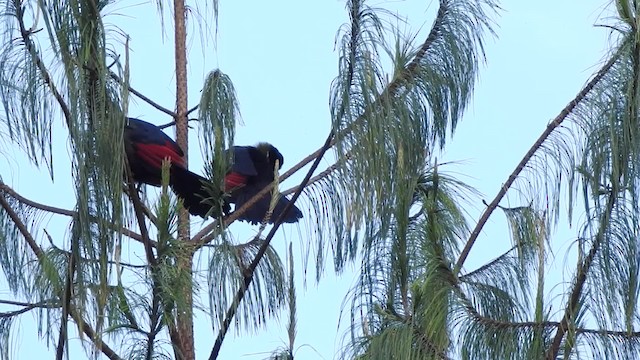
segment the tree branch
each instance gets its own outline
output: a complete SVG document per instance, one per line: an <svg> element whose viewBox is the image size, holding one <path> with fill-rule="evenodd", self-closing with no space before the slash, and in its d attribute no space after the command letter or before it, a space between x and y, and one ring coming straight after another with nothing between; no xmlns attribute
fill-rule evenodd
<svg viewBox="0 0 640 360"><path fill-rule="evenodd" d="M41 308L56 308L61 306L53 300L49 300L43 301L36 303L29 303L13 301L5 300L0 300L0 304L4 304L18 306L22 306L23 308L18 310L6 312L0 312L0 318L4 318L13 317L27 312L34 309Z"/></svg>
<svg viewBox="0 0 640 360"><path fill-rule="evenodd" d="M328 167L326 169L310 179L307 185L307 187L323 179L328 176L338 168L339 164L338 162L337 162L332 165ZM282 195L285 196L289 195L295 192L299 187L300 186L295 186L281 192Z"/></svg>
<svg viewBox="0 0 640 360"><path fill-rule="evenodd" d="M56 360L63 360L65 344L68 338L67 334L68 334L67 330L69 310L71 307L72 290L74 274L76 269L76 259L74 253L74 241L72 240L67 276L66 278L64 291L62 295L62 313L60 325L58 344L56 350Z"/></svg>
<svg viewBox="0 0 640 360"><path fill-rule="evenodd" d="M67 216L74 218L78 215L77 211L68 210L47 205L33 201L24 197L16 192L10 187L4 183L0 182L0 192L3 192L10 196L19 202L33 208L56 214ZM111 225L111 228L130 238L139 242L143 243L142 236L124 227L116 229L115 225ZM94 222L98 219L92 216L89 219ZM156 245L155 241L151 241L152 246L155 247Z"/></svg>
<svg viewBox="0 0 640 360"><path fill-rule="evenodd" d="M136 90L130 86L128 86L128 91L132 93L153 107L162 112L172 117L176 117L176 113L167 108L164 107L152 100L140 92ZM122 85L124 85L124 83L120 77L116 74L114 72L110 72L110 76L115 80Z"/></svg>
<svg viewBox="0 0 640 360"><path fill-rule="evenodd" d="M159 302L161 301L161 284L158 278L158 263L153 251L148 231L145 224L145 210L143 205L133 184L130 170L127 162L128 186L129 194L134 206L135 215L140 227L146 254L147 260L150 266L152 282L152 308L150 316L151 329L147 336L147 359L153 358L153 343L158 332L157 326ZM172 343L176 346L179 342L180 337L175 325L167 319L166 323ZM162 166L165 167L165 162Z"/></svg>
<svg viewBox="0 0 640 360"><path fill-rule="evenodd" d="M12 220L39 261L44 261L45 255L43 251L36 242L24 223L6 200L4 196L0 196L0 207L2 207ZM98 337L93 329L81 317L73 307L69 307L69 315L71 315L75 322L81 325L83 332L90 337L95 347L111 360L121 360L121 358L107 345Z"/></svg>
<svg viewBox="0 0 640 360"><path fill-rule="evenodd" d="M305 177L299 185L297 190L289 202L275 221L273 226L260 247L253 260L244 271L244 284L239 288L231 305L227 311L221 327L209 357L209 360L213 360L217 359L221 346L232 320L235 315L236 311L253 279L254 272L269 246L272 239L282 223L282 222L298 198L318 166L323 156L330 147L335 133L331 131L314 162L308 171Z"/></svg>
<svg viewBox="0 0 640 360"><path fill-rule="evenodd" d="M558 115L546 128L528 151L500 189L497 195L484 211L470 235L455 265L454 272L458 273L464 264L476 240L492 213L498 206L500 202L519 175L538 150L554 130L558 128L568 116L586 97L594 87L606 74L617 61L621 53L620 49L598 72L593 78L563 110Z"/></svg>
<svg viewBox="0 0 640 360"><path fill-rule="evenodd" d="M71 112L63 97L55 85L46 67L39 56L33 42L30 37L31 33L34 32L30 29L27 29L24 23L24 15L23 8L19 1L16 1L16 14L22 39L27 50L36 66L40 72L44 83L48 86L54 97L57 101L62 111L66 121L67 126L71 129Z"/></svg>
<svg viewBox="0 0 640 360"><path fill-rule="evenodd" d="M99 337L90 325L85 321L81 317L77 312L75 308L70 308L69 314L73 318L76 323L81 325L82 330L91 340L95 347L101 351L105 356L111 360L122 360L122 358L109 346Z"/></svg>
<svg viewBox="0 0 640 360"><path fill-rule="evenodd" d="M408 80L412 77L429 50L436 40L441 31L443 18L446 12L441 6L431 31L411 62L407 65L405 69L399 72L381 93L371 106L375 108L381 100L395 95L399 88ZM242 207L236 210L224 219L225 227L234 221L261 198L273 189L274 185L273 183L266 187L252 198ZM279 183L284 181L298 171L315 159L327 152L324 146L303 159L279 177ZM205 227L191 238L191 242L198 248L214 239L215 234L210 233L219 226L215 221ZM335 145L340 138L351 131L358 124L366 120L367 113L364 113L334 136L332 138L330 142L329 148ZM322 178L318 174L316 180ZM195 107L189 111L194 111L197 107Z"/></svg>

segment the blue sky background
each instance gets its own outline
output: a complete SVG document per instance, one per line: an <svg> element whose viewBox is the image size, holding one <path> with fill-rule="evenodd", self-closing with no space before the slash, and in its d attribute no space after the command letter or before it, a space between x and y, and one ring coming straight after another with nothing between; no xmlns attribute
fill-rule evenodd
<svg viewBox="0 0 640 360"><path fill-rule="evenodd" d="M486 65L482 65L474 99L443 154L437 155L440 161L462 161L450 170L464 174L463 179L483 193L483 198L490 201L524 154L546 126L577 93L606 57L610 30L593 24L606 24L611 13L605 10L605 0L540 0L535 2L503 1L501 16L495 18L498 38L486 40ZM205 40L205 49L191 26L189 61L189 106L197 104L204 76L218 67L231 78L236 88L244 125L238 126L236 143L242 145L268 141L277 146L284 156L287 169L321 146L329 131L329 90L338 68L334 42L338 27L349 19L343 1L271 1L221 0L217 37ZM309 345L298 349L299 359L332 359L339 350L348 320L338 329L339 313L343 300L356 275L354 271L347 271L338 279L328 270L319 285L314 282L313 264L309 266L305 283L300 256L305 250L306 229L304 221L300 226L285 225L273 242L284 257L284 249L291 240L295 245L299 296L297 345ZM130 36L131 86L165 107L174 108L175 96L172 30L166 27L164 40L155 3L135 1L120 1L110 6L105 21L118 27ZM34 170L20 153L4 146L0 160L0 174L5 182L30 199L72 210L75 201L71 187L68 144L61 118L55 130L54 183L49 180L46 173ZM279 321L274 321L263 331L229 337L223 346L220 359L259 359L286 343L285 316ZM501 213L495 213L471 253L465 268L472 269L499 254L511 245ZM408 17L406 28L414 32L422 29L417 39L422 42L431 25L438 1L379 1L368 3ZM55 350L36 340L37 325L32 316L26 314L14 335L14 359L50 358ZM204 313L196 313L196 350L198 359L207 358L216 334ZM132 95L129 114L157 124L171 120ZM567 261L565 254L573 237L565 225L552 238L557 265ZM43 223L49 232L58 236L62 245L69 219L54 217ZM191 133L190 166L197 173L203 169L196 133ZM234 224L231 231L238 241L249 240L256 230L244 224ZM136 258L140 250L137 244L129 247L126 240L122 252ZM84 358L83 351L76 340L71 346L71 358ZM303 174L297 174L281 186L288 189L302 179ZM479 202L470 211L473 225L483 205ZM10 298L6 285L0 279L0 298ZM199 219L194 218L193 233L202 225ZM557 272L558 281L568 280L563 273ZM332 164L324 159L321 169ZM208 25L214 30L213 20L207 19ZM117 349L121 345L110 342Z"/></svg>

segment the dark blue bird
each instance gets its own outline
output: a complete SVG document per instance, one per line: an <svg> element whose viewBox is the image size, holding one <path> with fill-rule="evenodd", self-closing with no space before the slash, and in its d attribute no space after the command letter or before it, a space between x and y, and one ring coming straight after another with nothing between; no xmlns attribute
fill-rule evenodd
<svg viewBox="0 0 640 360"><path fill-rule="evenodd" d="M207 179L186 169L183 151L175 142L158 127L150 123L134 118L129 118L124 130L125 150L133 179L138 182L156 186L161 186L162 161L168 158L171 162L169 184L178 197L182 198L184 207L193 215L205 216L212 207L210 201L202 201L212 197L205 186ZM212 215L219 216L220 210L212 211ZM225 210L229 208L227 203Z"/></svg>
<svg viewBox="0 0 640 360"><path fill-rule="evenodd" d="M283 156L273 145L266 143L261 143L256 146L233 146L233 163L231 169L225 177L225 192L230 194L229 201L235 204L236 211L238 209L260 191L274 181L276 166L281 167L284 162ZM272 194L268 192L238 218L253 224L261 223L269 208ZM279 193L278 199L268 223L273 223L280 215L290 200ZM299 208L293 205L283 221L287 223L294 223L304 216Z"/></svg>
<svg viewBox="0 0 640 360"><path fill-rule="evenodd" d="M158 127L150 123L130 117L124 131L125 149L133 179L138 182L160 187L162 162L165 158L171 160L170 177L169 184L174 191L183 201L184 206L190 213L204 218L208 215L219 216L220 210L209 211L215 201L222 201L223 191L216 195L217 199L212 199L207 179L186 169L183 150ZM221 207L225 214L229 211L229 203L235 203L236 210L273 181L277 161L280 168L284 161L283 156L274 146L266 143L261 143L256 146L233 146L233 162L230 169L225 176L224 192L228 193ZM267 193L242 215L238 219L254 224L261 223L270 206L271 194ZM268 222L273 223L283 211L289 200L281 194ZM294 205L285 218L283 222L292 223L297 222L302 216L301 210Z"/></svg>

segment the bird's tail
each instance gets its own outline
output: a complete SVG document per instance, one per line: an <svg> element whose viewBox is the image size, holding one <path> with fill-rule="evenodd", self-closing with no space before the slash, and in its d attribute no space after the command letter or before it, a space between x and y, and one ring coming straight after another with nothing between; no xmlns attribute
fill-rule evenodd
<svg viewBox="0 0 640 360"><path fill-rule="evenodd" d="M221 191L217 198L212 198L212 194L207 189L207 179L182 167L172 165L171 169L170 184L175 193L183 200L183 204L190 214L199 216L206 218L210 210L212 210L210 215L216 217L221 215L220 207L211 205L218 202L222 196Z"/></svg>
<svg viewBox="0 0 640 360"><path fill-rule="evenodd" d="M271 198L271 194L267 193L241 215L238 219L253 224L257 224L262 222L270 206ZM235 209L237 210L241 207L255 195L263 189L263 186L248 185L244 187L233 196L232 199L235 203ZM283 212L287 204L290 202L288 198L280 194L279 198L268 221L270 223L274 223ZM302 213L299 208L293 205L282 222L290 223L294 223L303 217Z"/></svg>

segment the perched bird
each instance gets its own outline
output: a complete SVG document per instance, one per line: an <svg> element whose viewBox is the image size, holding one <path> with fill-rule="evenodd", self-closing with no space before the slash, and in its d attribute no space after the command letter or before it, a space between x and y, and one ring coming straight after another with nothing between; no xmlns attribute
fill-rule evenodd
<svg viewBox="0 0 640 360"><path fill-rule="evenodd" d="M273 145L266 143L261 143L256 146L233 146L233 164L225 179L225 192L230 194L228 201L234 203L237 210L265 187L273 182L277 164L278 168L282 166L284 162L283 156ZM271 198L271 193L267 193L238 218L253 224L261 223L270 206ZM280 195L268 222L273 223L280 215L289 201L287 197ZM304 216L294 204L283 220L288 223L294 223Z"/></svg>
<svg viewBox="0 0 640 360"><path fill-rule="evenodd" d="M125 127L124 136L125 150L133 179L138 182L156 186L161 186L162 161L168 158L171 162L169 184L174 191L183 201L184 207L193 215L198 215L204 217L211 208L211 203L202 201L212 195L206 190L205 183L207 179L186 169L183 150L158 127L150 123L134 118L128 118L128 122ZM217 216L219 212L214 211L212 215ZM228 204L224 210L228 211Z"/></svg>
<svg viewBox="0 0 640 360"><path fill-rule="evenodd" d="M207 179L186 169L183 150L156 125L134 118L129 118L124 130L125 150L134 181L155 186L161 186L162 163L165 158L171 160L169 184L175 193L183 200L183 204L190 214L205 218L212 206L210 201L202 201L211 197ZM219 199L224 199L221 210L227 214L230 208L229 203L235 203L236 210L273 181L277 162L280 167L283 163L283 156L274 146L261 142L257 147L249 146L236 146L232 148L234 161L224 180L224 191L230 195L224 198L220 188ZM268 193L238 218L253 224L261 223L269 208L272 194ZM283 211L289 200L281 195L268 222L273 223ZM302 216L302 212L294 205L283 221L289 223L297 222ZM213 210L209 215L220 216L220 211Z"/></svg>

